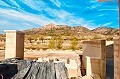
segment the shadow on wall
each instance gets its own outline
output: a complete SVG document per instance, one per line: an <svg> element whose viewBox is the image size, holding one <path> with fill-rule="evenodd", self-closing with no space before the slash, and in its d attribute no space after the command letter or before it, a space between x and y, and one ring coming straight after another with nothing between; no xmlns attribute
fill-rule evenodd
<svg viewBox="0 0 120 79"><path fill-rule="evenodd" d="M106 47L106 56L107 58L106 63L107 61L106 66L106 71L107 79L113 79L114 77L114 45L112 44L108 45Z"/></svg>
<svg viewBox="0 0 120 79"><path fill-rule="evenodd" d="M18 71L17 65L15 64L0 64L0 79L11 79Z"/></svg>
<svg viewBox="0 0 120 79"><path fill-rule="evenodd" d="M114 56L114 55L113 51L114 53L113 49L114 51L113 44L109 44L111 45L107 45L106 48L106 57L109 58L113 58Z"/></svg>

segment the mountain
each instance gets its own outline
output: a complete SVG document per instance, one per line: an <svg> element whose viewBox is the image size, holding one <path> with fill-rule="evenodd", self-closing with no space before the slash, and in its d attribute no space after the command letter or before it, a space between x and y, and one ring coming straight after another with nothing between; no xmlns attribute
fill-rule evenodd
<svg viewBox="0 0 120 79"><path fill-rule="evenodd" d="M75 36L79 37L92 36L90 37L95 36L93 37L97 36L100 37L98 36L108 35L112 35L120 33L119 32L119 30L114 28L103 27L99 27L92 30L89 29L83 26L76 26L72 27L67 25L59 25L53 24L49 24L44 26L43 26L39 28L35 28L26 30L24 30L27 36L28 35L38 35L53 36Z"/></svg>
<svg viewBox="0 0 120 79"><path fill-rule="evenodd" d="M43 26L39 28L35 28L26 30L24 30L27 35L35 34L46 35L55 36L60 35L67 36L71 36L76 35L74 36L79 35L81 34L82 35L87 35L89 33L90 34L94 33L92 31L87 28L83 26L77 26L73 27L66 25L61 25L50 24Z"/></svg>
<svg viewBox="0 0 120 79"><path fill-rule="evenodd" d="M92 31L87 28L82 26L77 26L72 28L75 28L73 29L79 32L90 32Z"/></svg>
<svg viewBox="0 0 120 79"><path fill-rule="evenodd" d="M56 28L60 28L60 27L52 23L51 23L47 25L42 27L41 29L48 29L48 30Z"/></svg>
<svg viewBox="0 0 120 79"><path fill-rule="evenodd" d="M119 32L119 30L114 28L103 27L100 27L96 28L92 30L93 32L102 34L107 35L112 35L120 33Z"/></svg>

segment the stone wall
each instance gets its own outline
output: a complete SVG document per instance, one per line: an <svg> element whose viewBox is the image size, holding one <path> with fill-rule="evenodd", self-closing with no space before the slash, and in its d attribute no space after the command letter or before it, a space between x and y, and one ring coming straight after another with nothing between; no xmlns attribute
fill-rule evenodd
<svg viewBox="0 0 120 79"><path fill-rule="evenodd" d="M120 61L120 54L119 53L120 49L118 48L120 48L119 39L120 41L119 37L114 37L114 79L120 79L120 63L119 65Z"/></svg>
<svg viewBox="0 0 120 79"><path fill-rule="evenodd" d="M82 42L83 52L82 66L84 66L81 68L86 70L87 66L86 67L86 62L88 65L89 64L93 65L91 66L92 72L90 73L95 74L93 73L99 74L99 75L102 79L106 79L106 44L105 40L93 40L89 41L84 41ZM87 62L86 57L86 56L90 57L90 62L88 63ZM97 71L96 68L99 68Z"/></svg>

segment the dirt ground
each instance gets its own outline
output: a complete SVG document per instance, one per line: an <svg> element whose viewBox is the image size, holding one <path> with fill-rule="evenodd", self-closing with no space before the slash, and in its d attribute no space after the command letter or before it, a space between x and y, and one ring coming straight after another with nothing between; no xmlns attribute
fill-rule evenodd
<svg viewBox="0 0 120 79"><path fill-rule="evenodd" d="M0 60L3 60L5 56L5 52L4 54L5 50L0 50Z"/></svg>
<svg viewBox="0 0 120 79"><path fill-rule="evenodd" d="M24 57L28 59L35 59L39 57L49 51L44 52L46 51L40 51L42 50L38 51L28 51L24 53ZM107 51L106 49L107 54L107 58L113 58L113 41L106 41L106 45ZM4 58L5 54L4 56L5 50L0 50L0 60L4 59ZM82 51L78 52L81 53L81 52ZM79 51L79 50L78 49L78 51ZM63 51L63 53L64 53L64 52Z"/></svg>
<svg viewBox="0 0 120 79"><path fill-rule="evenodd" d="M56 57L61 56L62 58L62 55L65 59L65 57L69 56L67 57L73 58L77 58L78 56L76 53L75 55L76 52L81 53L77 51L76 50L74 54L74 51L69 50L71 51L67 50L69 51L66 51L62 50L64 51L60 50L61 51L53 50L45 50L47 51L41 50L38 51L34 50L29 50L25 52L24 53L24 57L25 59L29 59L33 60L40 57L44 58L45 57ZM5 50L0 50L0 60L3 60L5 56ZM66 55L67 55L67 56L66 56Z"/></svg>

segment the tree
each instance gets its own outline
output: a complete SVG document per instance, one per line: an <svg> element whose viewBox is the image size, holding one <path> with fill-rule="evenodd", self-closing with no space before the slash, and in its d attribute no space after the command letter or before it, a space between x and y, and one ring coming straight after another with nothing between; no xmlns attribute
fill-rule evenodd
<svg viewBox="0 0 120 79"><path fill-rule="evenodd" d="M59 36L58 38L57 36L57 41L56 45L57 49L61 49L62 47L63 39Z"/></svg>
<svg viewBox="0 0 120 79"><path fill-rule="evenodd" d="M50 49L54 49L55 47L55 40L53 39L52 38L49 42L48 46Z"/></svg>
<svg viewBox="0 0 120 79"><path fill-rule="evenodd" d="M26 39L29 40L30 43L32 43L32 39L33 38L29 37Z"/></svg>
<svg viewBox="0 0 120 79"><path fill-rule="evenodd" d="M76 46L78 45L78 38L74 37L71 39L71 44L70 48L73 50L76 50Z"/></svg>
<svg viewBox="0 0 120 79"><path fill-rule="evenodd" d="M42 41L43 44L44 41L44 37L42 36L38 39Z"/></svg>

